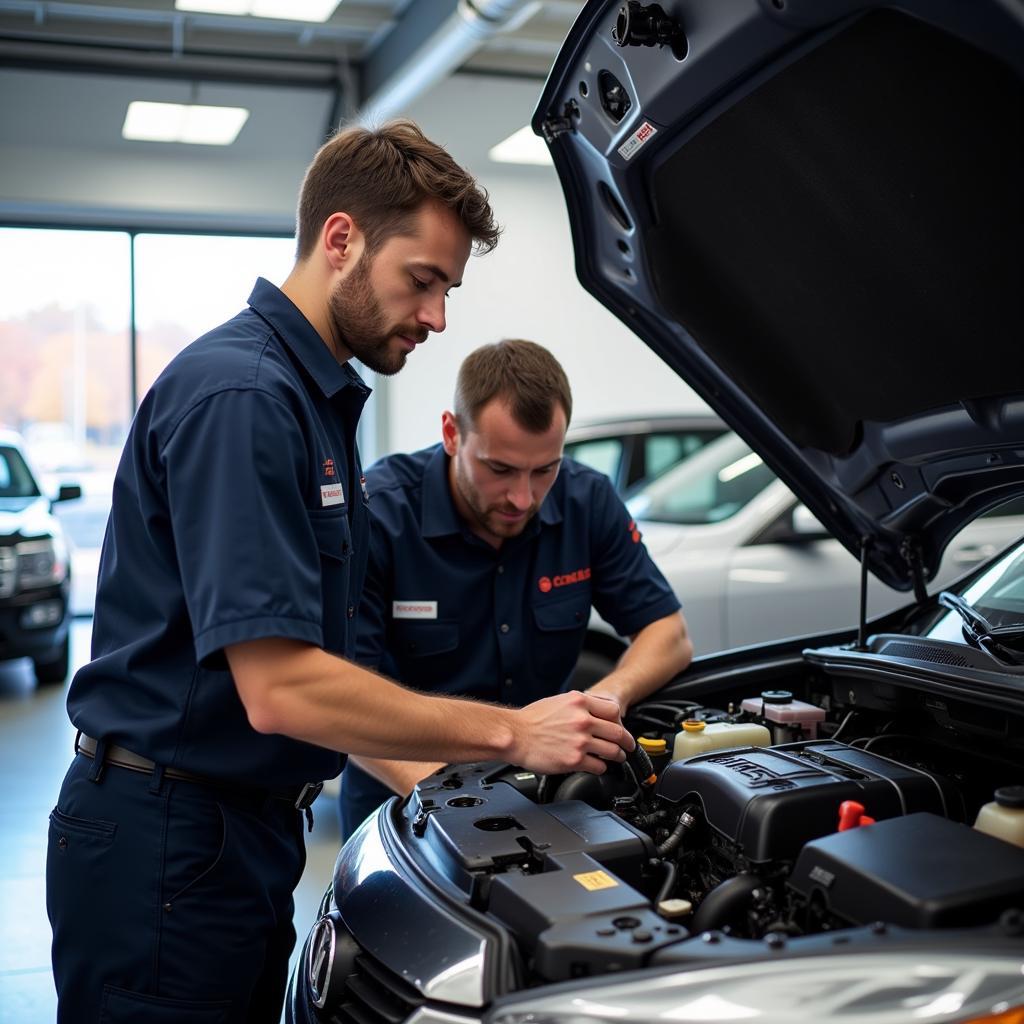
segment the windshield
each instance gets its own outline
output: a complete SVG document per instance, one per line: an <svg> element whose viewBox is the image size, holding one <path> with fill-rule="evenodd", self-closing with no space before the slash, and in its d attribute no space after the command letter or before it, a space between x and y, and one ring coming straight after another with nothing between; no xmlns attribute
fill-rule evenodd
<svg viewBox="0 0 1024 1024"><path fill-rule="evenodd" d="M1019 544L962 592L963 598L979 612L993 626L1010 626L1024 623L1024 544ZM956 642L964 642L961 616L954 611L948 611L926 635L932 638Z"/></svg>
<svg viewBox="0 0 1024 1024"><path fill-rule="evenodd" d="M0 445L0 498L26 498L39 496L40 492L21 454L16 448L6 445Z"/></svg>
<svg viewBox="0 0 1024 1024"><path fill-rule="evenodd" d="M775 475L751 449L735 434L730 432L716 439L692 456L642 487L626 503L635 519L686 525L705 525L720 522L734 515L751 501L776 479Z"/></svg>

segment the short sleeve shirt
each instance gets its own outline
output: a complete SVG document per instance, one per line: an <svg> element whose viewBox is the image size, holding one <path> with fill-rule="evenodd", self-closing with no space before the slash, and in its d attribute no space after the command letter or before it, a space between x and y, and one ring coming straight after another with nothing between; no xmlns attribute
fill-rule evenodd
<svg viewBox="0 0 1024 1024"><path fill-rule="evenodd" d="M342 755L282 736L257 733L249 724L223 653L227 645L267 637L292 638L345 657L354 653L354 618L365 574L369 521L355 436L357 421L369 390L350 367L339 365L311 324L280 290L261 278L249 299L249 308L189 346L170 363L141 403L116 473L112 507L101 555L94 623L93 660L76 674L69 691L69 710L73 723L88 735L121 745L158 763L218 779L274 787L327 778L341 771Z"/></svg>
<svg viewBox="0 0 1024 1024"><path fill-rule="evenodd" d="M520 706L562 690L569 681L583 644L592 606L624 637L681 608L678 600L648 554L635 524L607 477L567 458L536 516L519 537L505 541L498 550L472 534L455 509L448 481L448 458L440 445L409 455L395 455L380 461L366 473L373 527L367 580L359 621L356 659L418 689L464 695Z"/></svg>

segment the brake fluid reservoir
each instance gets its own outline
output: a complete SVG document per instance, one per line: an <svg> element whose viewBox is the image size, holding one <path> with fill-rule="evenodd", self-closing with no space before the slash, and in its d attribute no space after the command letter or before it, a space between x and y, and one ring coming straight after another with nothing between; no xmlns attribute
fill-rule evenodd
<svg viewBox="0 0 1024 1024"><path fill-rule="evenodd" d="M978 830L1024 848L1024 786L1010 786L997 789L994 794L995 799L980 808L974 827Z"/></svg>
<svg viewBox="0 0 1024 1024"><path fill-rule="evenodd" d="M761 725L750 723L708 723L691 719L682 722L682 730L675 736L673 755L673 761L689 758L695 755L719 749L748 746L769 746L771 741L768 729Z"/></svg>
<svg viewBox="0 0 1024 1024"><path fill-rule="evenodd" d="M791 692L783 690L763 691L760 696L744 699L741 705L742 711L758 716L767 721L773 723L774 742L778 744L801 739L816 739L818 724L826 718L824 709L802 701L794 699Z"/></svg>

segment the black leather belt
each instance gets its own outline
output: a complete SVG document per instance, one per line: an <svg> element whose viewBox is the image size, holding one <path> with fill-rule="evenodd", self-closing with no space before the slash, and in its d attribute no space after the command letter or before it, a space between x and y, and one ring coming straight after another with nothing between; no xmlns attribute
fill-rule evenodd
<svg viewBox="0 0 1024 1024"><path fill-rule="evenodd" d="M307 783L299 787L278 790L243 786L199 775L171 766L163 768L164 777L223 790L232 790L251 797L263 796L292 803L298 810L307 810L323 789L323 782ZM107 743L102 763L146 774L152 774L157 768L156 763L123 747ZM75 752L90 758L95 757L98 746L96 739L79 732L75 742Z"/></svg>

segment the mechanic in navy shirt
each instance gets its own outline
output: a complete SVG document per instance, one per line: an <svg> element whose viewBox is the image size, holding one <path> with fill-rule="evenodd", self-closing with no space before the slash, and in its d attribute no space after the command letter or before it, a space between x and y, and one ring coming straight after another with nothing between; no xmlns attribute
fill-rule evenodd
<svg viewBox="0 0 1024 1024"><path fill-rule="evenodd" d="M453 411L442 414L442 444L408 455L393 455L378 462L367 472L372 528L367 580L359 615L356 659L418 690L453 694L520 706L565 689L581 651L592 605L631 644L613 671L590 690L615 697L623 711L684 669L692 659L692 647L678 601L646 551L635 524L606 476L561 456L571 410L571 390L562 367L546 349L529 341L508 340L473 351L459 369ZM347 837L373 809L394 793L404 794L440 765L360 757L350 759L342 778L341 809L343 835Z"/></svg>
<svg viewBox="0 0 1024 1024"><path fill-rule="evenodd" d="M320 780L340 772L345 751L387 757L459 760L498 757L525 764L566 761L597 771L632 747L613 702L578 693L518 711L410 693L349 661L367 554L368 515L354 437L367 390L347 362L354 356L379 373L396 373L419 342L444 329L446 293L460 283L472 246L492 247L498 235L485 195L449 155L405 121L374 130L348 129L323 146L307 173L300 196L297 263L281 289L259 280L246 309L174 358L140 405L119 466L100 567L91 662L72 681L68 704L80 737L49 826L46 903L53 930L53 964L61 1021L277 1022L293 943L292 892L305 863L301 816Z"/></svg>

